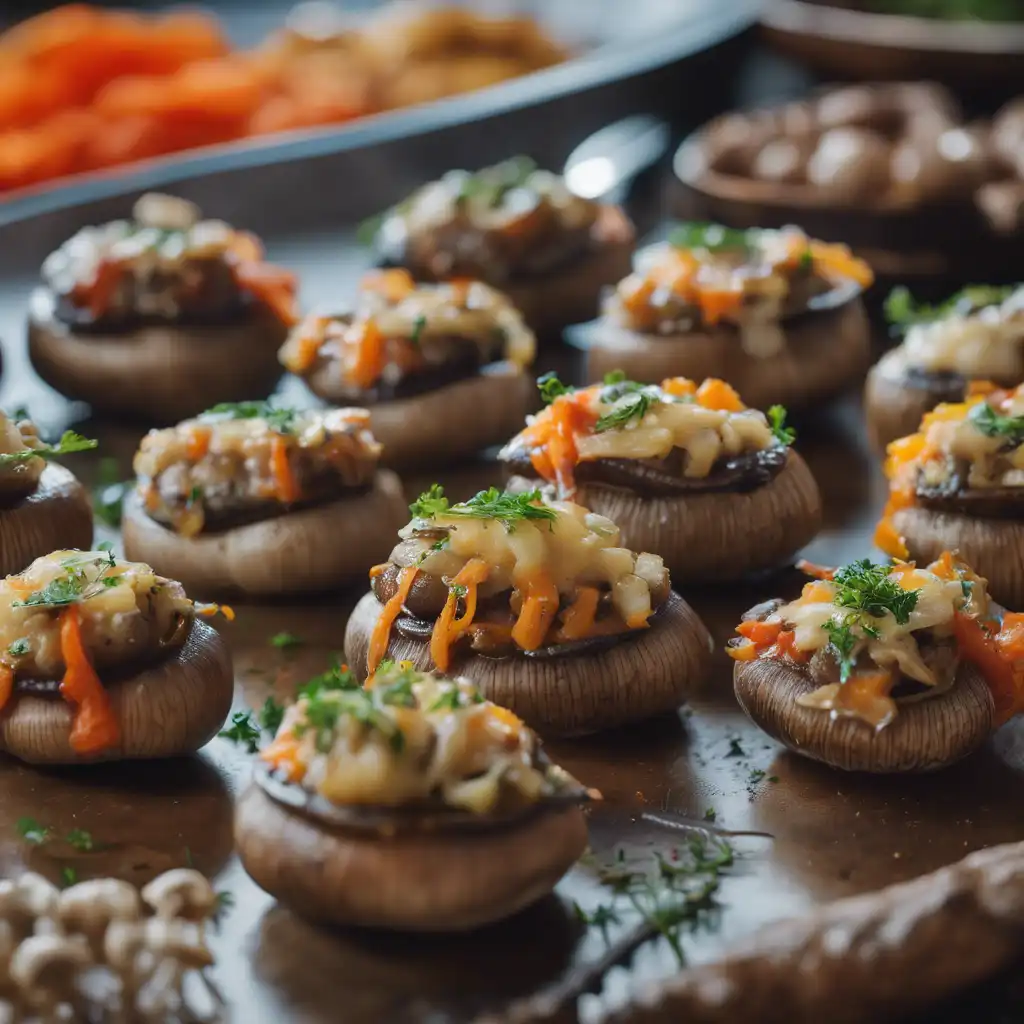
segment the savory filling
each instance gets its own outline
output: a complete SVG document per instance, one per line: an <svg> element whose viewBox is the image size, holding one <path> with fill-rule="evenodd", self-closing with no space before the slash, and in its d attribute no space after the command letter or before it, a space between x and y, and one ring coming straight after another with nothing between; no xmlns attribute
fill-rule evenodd
<svg viewBox="0 0 1024 1024"><path fill-rule="evenodd" d="M361 688L346 667L332 669L304 688L298 701L287 710L275 739L260 756L288 780L336 805L398 808L424 811L450 809L476 815L503 815L524 810L564 793L582 793L582 788L569 774L545 760L537 736L509 711L486 701L465 679L446 679L385 660Z"/></svg>
<svg viewBox="0 0 1024 1024"><path fill-rule="evenodd" d="M42 267L43 280L56 298L56 316L77 329L126 330L147 323L218 324L238 321L252 303L259 303L284 324L295 322L295 275L264 262L262 246L254 235L236 230L222 221L201 219L200 211L191 202L166 195L146 194L135 203L132 219L82 229L47 258Z"/></svg>
<svg viewBox="0 0 1024 1024"><path fill-rule="evenodd" d="M152 430L143 438L133 464L147 514L187 538L209 530L282 514L294 507L332 499L367 488L375 475L380 448L369 431L369 414L363 409L337 409L299 412L261 402L222 404L172 428Z"/></svg>
<svg viewBox="0 0 1024 1024"><path fill-rule="evenodd" d="M0 411L0 498L13 498L22 497L34 490L38 484L48 458L96 448L97 442L83 437L73 431L66 431L55 445L48 445L41 440L35 425L23 410L19 410L11 417Z"/></svg>
<svg viewBox="0 0 1024 1024"><path fill-rule="evenodd" d="M919 432L889 443L884 471L889 481L889 499L876 532L876 545L894 557L906 557L906 548L891 520L896 511L922 503L968 496L973 499L977 515L991 511L977 499L999 499L1024 494L1024 385L1011 391L995 389L991 384L977 383L963 403L941 404L924 416Z"/></svg>
<svg viewBox="0 0 1024 1024"><path fill-rule="evenodd" d="M938 696L955 686L960 661L972 662L984 676L992 692L1000 722L1019 710L1024 692L1024 615L1005 612L989 601L985 581L947 552L925 570L905 561L886 567L863 560L833 571L816 571L822 577L806 584L800 597L787 605L775 601L756 609L736 628L740 636L732 641L727 652L739 662L762 658L782 660L804 671L816 689L796 699L801 706L859 719L879 731L895 719L901 703Z"/></svg>
<svg viewBox="0 0 1024 1024"><path fill-rule="evenodd" d="M885 355L879 365L880 372L893 379L903 379L913 371L929 375L955 374L964 379L991 379L1002 382L1014 382L1024 379L1024 285L1004 288L977 286L965 289L937 307L915 304L905 289L897 289L887 300L887 315L894 326L905 331L903 343Z"/></svg>
<svg viewBox="0 0 1024 1024"><path fill-rule="evenodd" d="M585 255L592 243L591 234L602 208L599 204L572 194L560 176L537 169L532 161L521 156L477 172L453 171L425 186L385 214L376 236L377 247L386 261L408 267L417 278L441 280L454 277L480 278L499 285L517 278L548 274Z"/></svg>
<svg viewBox="0 0 1024 1024"><path fill-rule="evenodd" d="M508 298L480 281L464 281L418 286L406 269L389 269L365 276L353 313L342 316L311 315L295 328L279 353L283 366L297 375L309 377L316 374L330 381L331 393L348 400L388 400L418 393L477 374L484 366L505 360L521 368L533 362L536 340Z"/></svg>
<svg viewBox="0 0 1024 1024"><path fill-rule="evenodd" d="M0 581L0 707L6 706L14 692L57 693L76 708L70 743L78 753L94 753L117 744L121 730L98 672L114 673L157 660L183 644L197 611L207 612L187 598L180 584L156 575L150 566L117 558L109 549L93 551L60 550L34 560L24 571Z"/></svg>
<svg viewBox="0 0 1024 1024"><path fill-rule="evenodd" d="M630 487L644 493L679 493L712 486L735 489L743 476L757 485L781 467L794 434L785 425L785 409L773 406L767 414L746 408L733 388L721 380L709 379L699 385L683 377L665 379L660 386L627 381L622 373L607 374L603 384L577 389L565 386L551 373L537 381L548 407L529 419L527 427L504 447L498 458L556 485L559 498L573 501L578 482L591 481Z"/></svg>
<svg viewBox="0 0 1024 1024"><path fill-rule="evenodd" d="M489 489L462 503L450 503L436 484L410 507L413 519L400 533L401 540L387 563L371 570L372 589L383 609L371 635L368 666L372 672L386 655L393 625L407 636L429 640L431 657L438 670L448 671L457 646L490 656L546 651L582 641L618 638L647 627L652 614L669 599L669 576L659 555L637 554L619 545L620 532L613 522L570 502L543 502L538 491L515 494Z"/></svg>
<svg viewBox="0 0 1024 1024"><path fill-rule="evenodd" d="M864 289L874 280L868 265L852 256L846 247L812 240L795 226L776 231L756 229L741 231L715 225L687 224L672 232L667 242L638 254L636 270L619 284L605 304L605 315L630 330L653 335L676 335L726 323L739 328L744 351L757 358L777 354L786 344L780 320L806 310L814 298L852 281Z"/></svg>

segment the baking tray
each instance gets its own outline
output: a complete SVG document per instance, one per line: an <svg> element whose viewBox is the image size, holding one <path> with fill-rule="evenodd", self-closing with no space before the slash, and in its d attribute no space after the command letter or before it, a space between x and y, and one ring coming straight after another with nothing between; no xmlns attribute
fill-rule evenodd
<svg viewBox="0 0 1024 1024"><path fill-rule="evenodd" d="M212 942L218 960L214 975L239 1024L470 1024L483 1010L501 1013L514 1001L548 991L602 957L606 941L598 928L584 929L572 904L591 909L608 896L586 866L573 870L556 894L513 920L464 938L406 938L357 931L320 930L278 907L247 878L232 852L231 801L248 782L251 764L246 756L216 739L197 758L133 766L38 771L0 760L0 863L8 876L28 865L56 879L70 866L82 878L110 872L140 884L166 868L192 863L233 896L233 906ZM605 798L591 813L591 845L599 858L610 860L617 850L668 855L694 835L725 834L735 845L737 864L725 875L718 914L683 938L683 952L691 965L712 962L729 944L758 925L952 863L974 848L1024 838L1024 730L1017 722L1006 727L976 757L932 777L879 779L844 775L786 753L747 722L731 695L731 662L719 651L700 694L685 711L620 733L549 745L550 754ZM520 149L530 124L512 119L508 138L452 126L433 134L393 139L372 148L346 147L302 162L229 169L187 180L180 190L204 203L208 214L236 219L264 234L272 260L291 265L303 276L305 302L311 306L348 294L367 256L353 245L353 226L415 180L435 174L451 164L476 163ZM236 657L237 707L259 707L270 692L282 697L324 666L337 648L356 593L311 602L237 607L237 620L222 627ZM60 429L79 412L53 394L30 373L23 346L23 309L40 258L57 241L84 223L92 223L128 210L130 196L84 199L0 226L0 334L6 355L0 405L27 404L52 430ZM870 533L883 498L882 480L868 451L856 400L840 401L798 444L824 489L825 527L805 554L819 563L845 561L870 551ZM674 969L675 957L664 943L647 944L626 968L613 968L603 978L602 994L583 994L559 1019L592 1024L627 1000L631 985ZM800 586L795 572L755 585L688 594L721 648L741 612L772 593L793 592ZM100 450L73 463L84 480L96 482L100 458L115 456L125 477L141 431L92 422L84 427L101 441ZM31 847L18 837L15 822L26 815L64 835L73 827L93 834L96 851L79 853L60 844ZM1008 1020L1004 985L989 988L931 1020ZM439 475L452 496L464 497L498 477L487 463ZM269 647L269 638L283 629L297 634L305 643L293 653ZM558 119L541 123L532 111L532 138L553 135ZM407 479L411 495L431 481L432 476ZM579 139L546 139L551 153ZM538 371L562 355L542 356Z"/></svg>

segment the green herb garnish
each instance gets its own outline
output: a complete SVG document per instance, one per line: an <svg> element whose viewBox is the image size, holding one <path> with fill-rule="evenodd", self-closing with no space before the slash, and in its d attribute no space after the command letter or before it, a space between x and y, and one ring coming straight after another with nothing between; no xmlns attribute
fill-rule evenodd
<svg viewBox="0 0 1024 1024"><path fill-rule="evenodd" d="M220 403L202 413L200 418L216 418L233 420L263 419L272 431L283 435L292 433L298 413L295 409L278 407L267 401L248 401L236 403Z"/></svg>
<svg viewBox="0 0 1024 1024"><path fill-rule="evenodd" d="M65 838L65 842L76 850L83 852L91 852L96 849L96 845L91 834L85 830L76 828L69 831Z"/></svg>
<svg viewBox="0 0 1024 1024"><path fill-rule="evenodd" d="M292 649L303 644L303 640L291 632L283 631L274 635L269 642L272 647L284 650Z"/></svg>
<svg viewBox="0 0 1024 1024"><path fill-rule="evenodd" d="M786 425L787 410L782 405L772 405L767 411L767 417L772 433L778 442L785 446L790 446L796 438L796 431Z"/></svg>
<svg viewBox="0 0 1024 1024"><path fill-rule="evenodd" d="M250 712L236 712L232 714L230 727L218 733L219 737L241 745L245 745L248 753L252 754L257 751L261 733L259 728L253 724Z"/></svg>
<svg viewBox="0 0 1024 1024"><path fill-rule="evenodd" d="M17 819L16 828L20 836L27 842L33 845L42 845L48 842L52 837L52 829L41 824L30 816Z"/></svg>
<svg viewBox="0 0 1024 1024"><path fill-rule="evenodd" d="M542 399L546 404L550 404L557 398L571 393L576 389L561 382L556 372L550 371L537 378L536 382Z"/></svg>
<svg viewBox="0 0 1024 1024"><path fill-rule="evenodd" d="M968 414L968 418L975 427L983 434L990 437L1004 437L1011 445L1018 445L1024 442L1024 416L1004 416L1000 414L990 405L985 401L972 407Z"/></svg>
<svg viewBox="0 0 1024 1024"><path fill-rule="evenodd" d="M285 713L285 708L281 705L271 696L267 698L264 704L258 713L257 718L262 729L273 736L279 729Z"/></svg>
<svg viewBox="0 0 1024 1024"><path fill-rule="evenodd" d="M702 250L711 253L734 251L749 253L753 248L754 234L747 230L732 229L719 224L692 222L675 227L668 235L668 243L675 248L685 250Z"/></svg>
<svg viewBox="0 0 1024 1024"><path fill-rule="evenodd" d="M954 315L967 316L985 307L1001 303L1011 296L1018 286L971 285L954 294L941 303L934 305L916 302L908 289L901 286L892 290L884 303L885 316L895 333L902 333L914 325L931 323Z"/></svg>
<svg viewBox="0 0 1024 1024"><path fill-rule="evenodd" d="M834 574L833 581L837 588L834 602L837 606L860 611L877 618L884 616L887 612L892 614L898 624L905 625L916 605L919 596L917 591L903 589L897 580L891 577L887 566L874 564L867 559L861 559L839 569Z"/></svg>
<svg viewBox="0 0 1024 1024"><path fill-rule="evenodd" d="M540 503L542 499L540 489L517 493L502 492L493 487L480 492L466 501L451 505L440 485L435 484L409 506L413 519L433 519L441 516L483 519L493 519L501 522L510 531L514 530L516 524L523 521L544 521L551 522L557 519L557 511Z"/></svg>
<svg viewBox="0 0 1024 1024"><path fill-rule="evenodd" d="M95 449L99 443L95 440L86 438L71 430L66 430L56 445L45 445L16 452L0 454L0 467L21 464L37 457L47 458L69 454L82 451Z"/></svg>
<svg viewBox="0 0 1024 1024"><path fill-rule="evenodd" d="M847 616L841 621L829 620L824 623L822 627L829 637L829 644L840 671L840 682L846 682L854 666L855 660L854 652L860 640L852 629L858 617L854 614Z"/></svg>
<svg viewBox="0 0 1024 1024"><path fill-rule="evenodd" d="M426 326L427 320L425 315L421 314L416 316L413 323L413 327L410 339L411 344L418 347L422 333Z"/></svg>
<svg viewBox="0 0 1024 1024"><path fill-rule="evenodd" d="M447 512L450 504L441 485L435 483L431 485L429 489L421 494L409 507L410 513L413 519L432 519Z"/></svg>
<svg viewBox="0 0 1024 1024"><path fill-rule="evenodd" d="M31 649L30 640L26 637L21 637L9 644L7 649L9 654L15 657L22 657L29 653Z"/></svg>
<svg viewBox="0 0 1024 1024"><path fill-rule="evenodd" d="M740 742L737 738L732 738L726 755L728 757L743 757L747 755Z"/></svg>
<svg viewBox="0 0 1024 1024"><path fill-rule="evenodd" d="M615 384L601 394L601 401L606 402L616 402L615 406L607 413L601 416L594 425L595 434L614 429L621 429L634 420L642 420L651 407L659 398L649 390L632 382L624 382ZM615 395L609 398L609 391L614 391ZM626 394L631 395L626 401Z"/></svg>
<svg viewBox="0 0 1024 1024"><path fill-rule="evenodd" d="M61 870L61 880L63 889L75 885L78 881L78 875L76 869L70 866L64 866Z"/></svg>
<svg viewBox="0 0 1024 1024"><path fill-rule="evenodd" d="M466 597L468 593L468 587L463 584L454 583L449 586L449 592L453 594L460 599Z"/></svg>
<svg viewBox="0 0 1024 1024"><path fill-rule="evenodd" d="M351 670L335 656L332 665L324 672L314 677L298 690L297 695L301 697L314 698L326 691L358 689L359 684Z"/></svg>

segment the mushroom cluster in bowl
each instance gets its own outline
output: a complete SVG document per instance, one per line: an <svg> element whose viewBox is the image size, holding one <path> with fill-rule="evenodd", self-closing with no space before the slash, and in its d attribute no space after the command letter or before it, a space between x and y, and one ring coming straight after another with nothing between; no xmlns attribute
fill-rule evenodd
<svg viewBox="0 0 1024 1024"><path fill-rule="evenodd" d="M417 285L405 269L391 269L368 274L363 281L352 312L342 315L311 314L295 328L279 353L284 367L303 379L319 397L333 403L369 408L371 428L382 446L386 465L406 467L457 461L501 442L513 432L531 406L532 384L525 370L535 358L535 337L506 295L476 280Z"/></svg>
<svg viewBox="0 0 1024 1024"><path fill-rule="evenodd" d="M406 518L406 505L397 476L377 467L380 448L369 430L369 414L360 408L300 412L262 402L223 403L194 419L146 434L133 461L138 483L124 502L123 528L126 551L200 591L257 596L317 591L339 587L362 575L368 565L386 554L394 532Z"/></svg>
<svg viewBox="0 0 1024 1024"><path fill-rule="evenodd" d="M345 653L355 672L372 672L383 659L406 660L423 669L455 670L471 679L489 699L510 709L547 736L589 733L676 710L699 684L710 654L710 635L690 606L670 589L669 574L660 556L624 548L617 525L575 503L545 500L539 491L502 492L493 487L463 502L451 503L436 485L411 505L412 517L387 561L371 570L371 590L357 605L346 628Z"/></svg>
<svg viewBox="0 0 1024 1024"><path fill-rule="evenodd" d="M968 385L968 397L961 403L942 403L924 416L918 432L889 443L885 468L889 483L889 498L875 534L876 544L893 558L936 559L945 549L955 549L987 579L994 598L1013 607L1024 607L1024 526L1020 523L1024 497L1024 385L1004 391L985 381Z"/></svg>
<svg viewBox="0 0 1024 1024"><path fill-rule="evenodd" d="M93 514L88 492L69 470L48 460L96 447L96 442L68 430L53 446L43 442L33 421L20 411L11 417L0 411L0 575L8 575L23 569L30 561L57 548L88 548L93 540Z"/></svg>
<svg viewBox="0 0 1024 1024"><path fill-rule="evenodd" d="M923 415L942 402L962 402L970 380L986 380L1004 387L1014 387L1024 380L1024 285L1000 287L969 286L937 306L917 305L905 289L896 289L887 300L886 310L892 324L905 333L902 343L886 354L870 372L865 386L864 404L869 434L876 447L882 449L893 440L916 432Z"/></svg>
<svg viewBox="0 0 1024 1024"><path fill-rule="evenodd" d="M88 402L95 410L145 422L170 423L220 402L269 393L281 373L276 354L295 318L295 275L266 263L259 239L218 220L204 220L194 204L176 197L147 193L134 206L132 218L81 230L47 258L42 269L43 284L32 293L29 315L29 352L34 368L45 381L66 396Z"/></svg>
<svg viewBox="0 0 1024 1024"><path fill-rule="evenodd" d="M547 894L585 850L588 831L579 805L594 795L545 757L535 734L511 712L485 700L471 684L383 660L363 686L341 666L306 685L261 756L263 762L236 811L235 836L243 866L260 886L305 916L326 922L412 931L462 931L504 918Z"/></svg>
<svg viewBox="0 0 1024 1024"><path fill-rule="evenodd" d="M533 329L542 337L555 334L567 325L591 319L597 311L601 292L628 272L634 243L634 229L620 208L575 196L558 175L537 169L531 160L519 157L476 172L454 171L424 186L383 215L373 243L382 264L407 268L418 281L440 281L455 278L476 278L505 291Z"/></svg>
<svg viewBox="0 0 1024 1024"><path fill-rule="evenodd" d="M1024 615L1007 612L988 597L986 581L963 561L946 552L924 569L909 561L879 566L865 559L833 571L811 568L819 578L808 583L795 601L770 600L747 612L727 650L733 660L736 698L754 723L795 752L843 769L882 773L932 770L950 764L977 749L999 725L1024 709Z"/></svg>
<svg viewBox="0 0 1024 1024"><path fill-rule="evenodd" d="M654 383L668 377L721 378L733 385L748 405L764 408L777 403L792 408L814 406L857 382L870 364L869 327L860 294L873 281L871 270L844 247L811 240L798 228L739 231L709 224L687 224L676 228L665 242L638 253L636 270L620 282L604 303L603 316L592 326L587 343L588 378L595 381L618 369L637 381Z"/></svg>
<svg viewBox="0 0 1024 1024"><path fill-rule="evenodd" d="M560 499L575 501L618 524L625 546L662 556L676 584L698 580L730 580L756 571L776 568L814 538L821 522L821 501L816 483L804 461L790 446L795 434L785 424L785 409L774 405L767 414L745 407L734 389L719 379L695 382L679 376L646 386L613 372L601 384L579 389L567 387L551 374L538 382L548 404L500 453L499 458L531 488L538 478Z"/></svg>
<svg viewBox="0 0 1024 1024"><path fill-rule="evenodd" d="M179 582L157 575L149 565L117 558L108 548L94 551L60 550L38 558L21 572L0 582L0 749L28 763L66 764L105 760L168 757L194 752L216 734L229 711L233 690L233 672L229 653L219 634L196 617L216 610L215 606L196 606Z"/></svg>

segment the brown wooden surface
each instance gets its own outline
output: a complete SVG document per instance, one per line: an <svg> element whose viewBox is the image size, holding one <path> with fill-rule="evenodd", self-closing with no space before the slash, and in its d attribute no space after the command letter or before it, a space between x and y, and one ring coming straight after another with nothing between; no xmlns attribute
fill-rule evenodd
<svg viewBox="0 0 1024 1024"><path fill-rule="evenodd" d="M236 900L215 942L217 980L241 1024L309 1022L455 1024L559 981L572 966L593 961L605 949L603 937L578 925L570 901L592 907L607 897L588 869L574 870L551 899L503 925L469 937L421 939L317 930L297 919L249 882L231 851L232 800L247 783L251 759L217 739L195 758L168 763L43 772L0 761L0 856L4 875L18 872L26 863L58 880L63 867L72 866L82 878L111 872L139 883L169 867L193 862ZM747 722L732 698L730 661L720 652L698 698L678 715L616 734L550 745L551 755L606 797L591 813L592 846L600 858L620 848L668 851L688 838L684 826L766 834L733 837L739 860L723 885L719 920L684 940L691 963L709 960L729 941L757 925L829 899L918 875L988 844L1024 838L1024 728L1012 722L971 760L930 777L877 779L844 775L786 753ZM237 622L222 626L235 654L238 707L258 707L270 692L282 699L338 651L354 593L286 605L237 606ZM825 493L825 528L806 554L819 562L837 562L870 553L869 537L884 489L864 439L858 403L852 398L801 427L799 443ZM35 379L25 362L20 325L27 279L14 277L0 296L5 368L0 405L28 405L50 430L60 430L76 413ZM271 245L271 256L302 270L308 300L325 301L349 284L360 257L344 255L335 238L307 237ZM722 644L744 608L773 593L795 593L801 581L793 571L751 586L687 594ZM89 422L84 428L102 440L99 453L78 458L72 466L92 483L102 455L117 457L125 476L141 430ZM16 833L16 821L29 815L61 834L74 827L89 830L104 849L83 855L58 844L30 849ZM630 975L619 969L609 975L602 1000L589 995L580 1002L580 1021L594 1021L625 998ZM497 480L492 466L479 465L437 475L456 497ZM645 977L672 969L674 961L666 946L654 944L637 956L631 974ZM296 652L278 652L267 641L284 629L306 641ZM572 355L547 351L537 367L571 369ZM432 474L408 482L412 494L434 478ZM710 807L717 813L714 827L702 820Z"/></svg>

